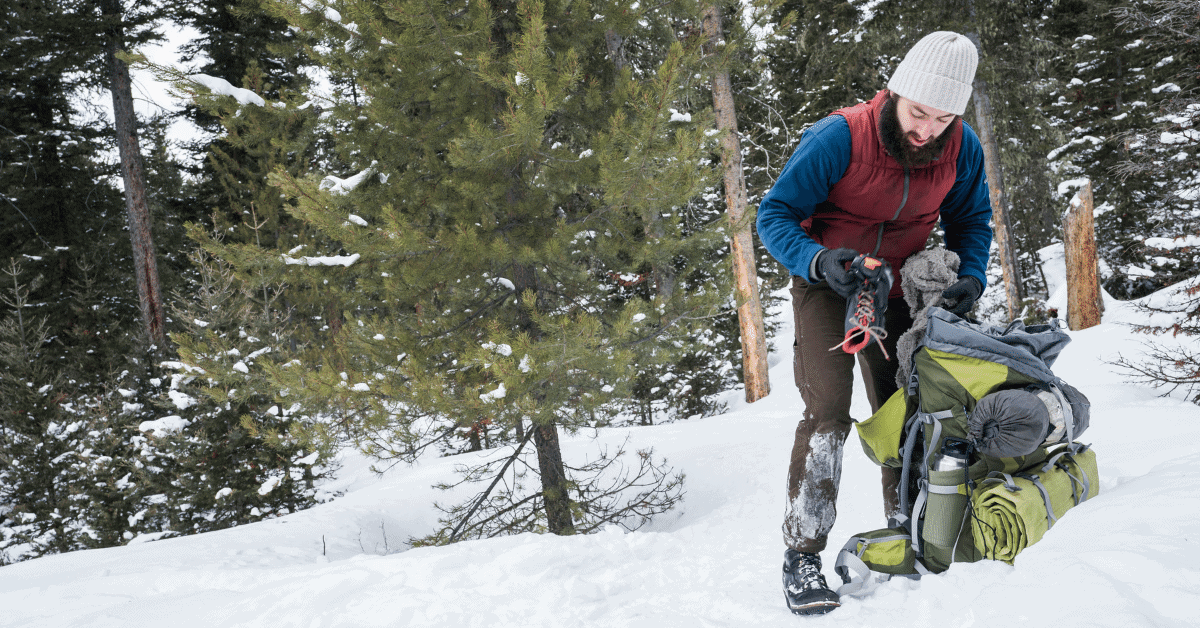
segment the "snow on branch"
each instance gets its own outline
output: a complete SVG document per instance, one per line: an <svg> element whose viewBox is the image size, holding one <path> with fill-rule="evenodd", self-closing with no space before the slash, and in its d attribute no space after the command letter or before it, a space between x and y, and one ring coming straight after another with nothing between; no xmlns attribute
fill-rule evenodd
<svg viewBox="0 0 1200 628"><path fill-rule="evenodd" d="M283 261L289 265L330 266L341 265L348 268L360 259L360 255L356 253L348 256L322 256L293 258L286 255L282 255Z"/></svg>
<svg viewBox="0 0 1200 628"><path fill-rule="evenodd" d="M330 175L325 177L319 185L320 189L327 190L332 194L339 195L343 195L347 194L361 184L372 173L377 162L373 161L366 169L348 178L343 179Z"/></svg>
<svg viewBox="0 0 1200 628"><path fill-rule="evenodd" d="M188 79L205 87L215 94L232 96L242 105L253 104L261 107L266 105L265 100L250 90L236 87L224 79L203 74L188 75Z"/></svg>

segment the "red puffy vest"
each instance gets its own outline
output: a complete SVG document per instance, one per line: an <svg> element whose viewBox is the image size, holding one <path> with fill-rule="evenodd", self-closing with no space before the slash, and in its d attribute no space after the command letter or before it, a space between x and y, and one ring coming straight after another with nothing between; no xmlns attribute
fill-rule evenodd
<svg viewBox="0 0 1200 628"><path fill-rule="evenodd" d="M811 217L802 223L809 236L828 249L847 247L862 253L872 253L887 260L893 269L894 281L890 297L902 297L899 270L906 259L923 248L939 217L939 207L955 183L957 161L962 139L962 119L955 120L950 138L941 156L929 164L906 172L886 151L880 137L878 121L887 96L885 91L880 91L873 100L833 112L847 119L852 140L851 160L843 176L830 190L827 201L818 205Z"/></svg>

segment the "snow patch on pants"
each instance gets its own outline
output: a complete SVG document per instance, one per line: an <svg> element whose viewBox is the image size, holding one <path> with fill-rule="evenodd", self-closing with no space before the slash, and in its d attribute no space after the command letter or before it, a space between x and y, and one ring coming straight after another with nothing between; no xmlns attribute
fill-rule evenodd
<svg viewBox="0 0 1200 628"><path fill-rule="evenodd" d="M809 448L799 480L799 489L795 498L789 502L784 524L785 540L790 547L803 548L816 545L823 547L836 518L836 499L842 468L843 449L845 437L837 432L815 433L809 440Z"/></svg>

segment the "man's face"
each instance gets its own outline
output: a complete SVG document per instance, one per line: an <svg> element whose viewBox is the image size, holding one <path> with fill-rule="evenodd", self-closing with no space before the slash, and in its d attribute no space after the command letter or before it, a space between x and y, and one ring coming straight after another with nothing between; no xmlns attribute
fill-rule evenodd
<svg viewBox="0 0 1200 628"><path fill-rule="evenodd" d="M945 130L955 119L955 114L950 113L917 103L904 97L898 97L896 113L904 139L911 146L919 149L941 135Z"/></svg>
<svg viewBox="0 0 1200 628"><path fill-rule="evenodd" d="M891 93L883 106L879 122L882 141L888 153L906 168L922 167L939 158L952 133L952 125L959 116L923 105Z"/></svg>

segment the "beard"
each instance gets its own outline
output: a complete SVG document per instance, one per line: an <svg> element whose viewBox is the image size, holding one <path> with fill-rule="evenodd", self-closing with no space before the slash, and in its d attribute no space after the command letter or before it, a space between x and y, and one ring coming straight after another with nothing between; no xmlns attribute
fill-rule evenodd
<svg viewBox="0 0 1200 628"><path fill-rule="evenodd" d="M916 135L913 131L905 134L902 130L897 113L898 96L891 93L881 109L879 124L880 135L885 148L890 155L897 160L902 167L907 168L921 167L930 163L940 157L954 129L954 123L949 124L941 135L921 146L915 146L909 141L909 137L916 139Z"/></svg>

